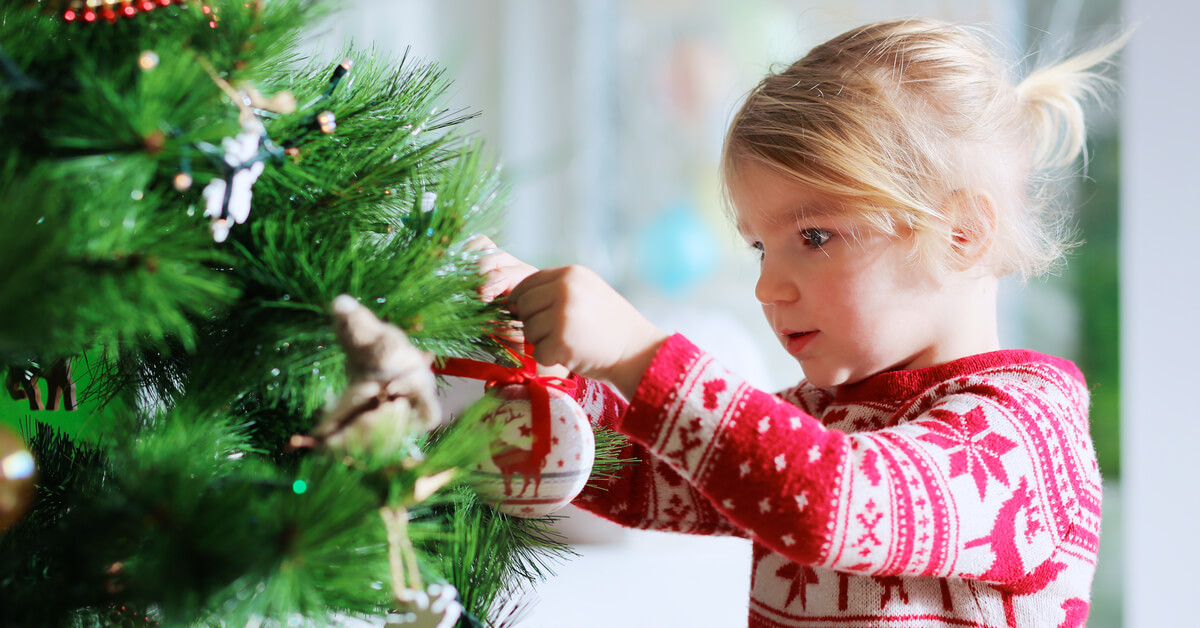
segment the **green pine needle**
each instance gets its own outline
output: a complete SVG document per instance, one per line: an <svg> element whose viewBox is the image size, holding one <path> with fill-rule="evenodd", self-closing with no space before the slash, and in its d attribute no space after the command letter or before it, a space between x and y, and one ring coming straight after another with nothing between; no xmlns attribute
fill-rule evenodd
<svg viewBox="0 0 1200 628"><path fill-rule="evenodd" d="M175 4L111 24L68 24L41 3L0 0L0 198L0 364L38 365L74 355L76 373L92 382L79 396L99 408L80 412L98 438L78 443L36 422L27 426L40 474L36 501L23 519L0 537L0 624L97 626L154 621L166 626L274 624L327 625L333 615L380 617L391 608L393 585L381 508L406 506L423 579L455 585L467 612L460 625L485 626L515 588L542 579L570 550L553 533L550 519L509 518L481 504L465 481L495 435L481 423L491 405L485 400L433 434L415 435L411 446L349 458L327 450L292 451L288 439L307 432L346 384L345 357L334 336L329 303L347 293L407 333L418 348L439 355L502 360L504 352L492 332L505 313L479 298L478 253L467 248L474 234L490 231L507 198L496 169L479 146L457 130L471 114L444 109L449 82L436 65L352 50L334 59L299 59L297 49L305 30L336 7L325 0L208 0L218 26L198 3ZM226 243L215 243L202 190L212 181L232 176L221 142L243 130L240 89L269 98L289 91L300 105L294 112L256 112L266 136L262 174L253 185L249 220L233 226ZM598 432L595 477L605 477L620 465L618 436ZM450 471L454 479L423 502L412 497L420 481ZM325 135L313 123L326 110L336 115L337 132ZM354 62L351 73L333 82L334 70L346 56ZM187 174L193 183L178 190L176 176ZM151 70L138 66L143 57L158 59Z"/></svg>

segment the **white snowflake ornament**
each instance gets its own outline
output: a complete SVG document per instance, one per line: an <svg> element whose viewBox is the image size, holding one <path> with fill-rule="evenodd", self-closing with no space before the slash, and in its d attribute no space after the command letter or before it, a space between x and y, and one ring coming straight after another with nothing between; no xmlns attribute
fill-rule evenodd
<svg viewBox="0 0 1200 628"><path fill-rule="evenodd" d="M390 614L384 628L451 628L456 624L462 613L462 606L457 600L456 588L448 584L431 584L426 591L412 590L403 591L399 597L401 607L396 613Z"/></svg>

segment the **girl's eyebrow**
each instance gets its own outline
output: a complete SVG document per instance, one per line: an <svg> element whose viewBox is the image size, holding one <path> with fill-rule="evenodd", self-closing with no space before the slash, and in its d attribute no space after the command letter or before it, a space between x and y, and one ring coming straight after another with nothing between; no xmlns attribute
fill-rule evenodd
<svg viewBox="0 0 1200 628"><path fill-rule="evenodd" d="M772 220L770 226L792 226L839 217L842 213L835 209L830 207L825 203L815 203L802 207L798 207L792 210L790 220L781 215L778 220ZM735 226L739 235L747 236L747 228L740 216L736 221Z"/></svg>

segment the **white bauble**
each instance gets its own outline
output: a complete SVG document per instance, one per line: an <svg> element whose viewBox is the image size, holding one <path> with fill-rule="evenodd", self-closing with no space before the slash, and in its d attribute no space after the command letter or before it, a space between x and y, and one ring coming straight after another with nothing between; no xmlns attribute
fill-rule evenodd
<svg viewBox="0 0 1200 628"><path fill-rule="evenodd" d="M531 518L547 515L569 504L582 490L590 477L595 455L595 440L587 415L570 395L554 387L548 387L550 423L548 433L534 428L529 385L511 384L498 389L500 405L484 420L501 431L492 445L490 458L478 464L471 483L481 497L501 512L518 517Z"/></svg>

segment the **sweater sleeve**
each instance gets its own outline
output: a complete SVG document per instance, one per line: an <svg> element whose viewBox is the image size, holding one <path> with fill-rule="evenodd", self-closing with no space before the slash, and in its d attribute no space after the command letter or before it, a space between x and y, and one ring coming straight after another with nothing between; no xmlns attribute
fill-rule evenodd
<svg viewBox="0 0 1200 628"><path fill-rule="evenodd" d="M629 461L613 477L592 481L573 503L604 518L627 527L709 535L743 535L741 529L733 525L689 482L647 447L631 441L616 456ZM629 406L620 395L608 387L595 381L576 378L575 397L588 415L594 426L612 428Z"/></svg>
<svg viewBox="0 0 1200 628"><path fill-rule="evenodd" d="M981 375L964 376L934 387L889 427L851 434L829 428L794 405L746 385L681 336L673 336L656 355L628 409L614 426L669 464L731 522L762 543L793 561L867 575L898 575L964 578L1008 585L1015 590L1043 586L1064 566L1053 558L1070 545L1094 547L1099 517L1099 478L1086 427L1086 388L1060 371L1044 377L1033 371L1009 380Z"/></svg>

